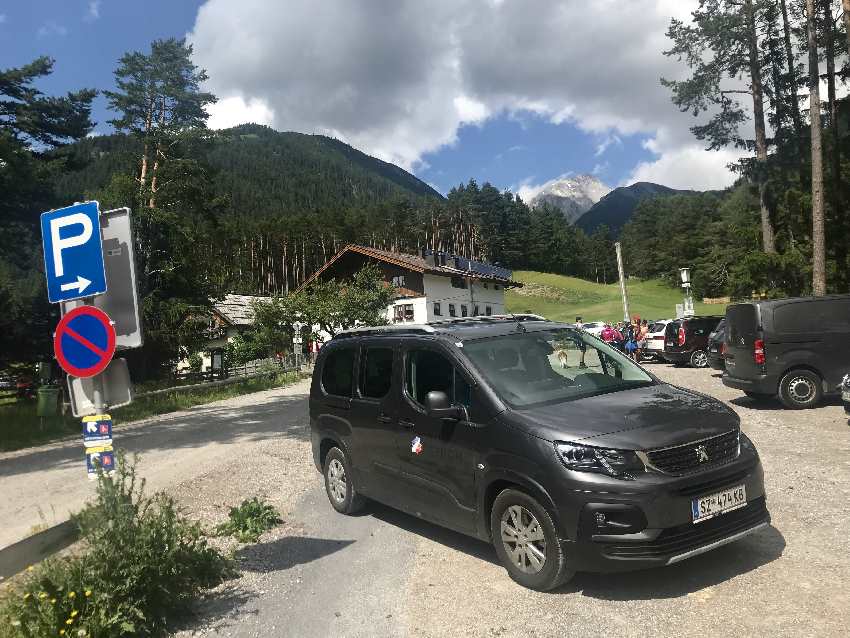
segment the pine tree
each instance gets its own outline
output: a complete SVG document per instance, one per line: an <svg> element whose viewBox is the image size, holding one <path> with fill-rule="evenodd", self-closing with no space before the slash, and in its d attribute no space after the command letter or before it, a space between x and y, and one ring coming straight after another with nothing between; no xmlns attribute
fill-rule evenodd
<svg viewBox="0 0 850 638"><path fill-rule="evenodd" d="M764 108L764 89L759 41L761 24L766 0L700 0L698 8L693 12L693 26L674 18L667 33L674 46L663 54L683 59L692 70L692 76L685 81L660 80L673 91L673 102L683 111L691 111L695 117L711 109L716 111L706 124L692 127L692 131L699 140L708 140L710 149L715 150L731 144L744 148L754 148L756 155L755 162L747 169L758 185L763 249L768 254L776 251L774 228L768 203L766 168L768 149ZM751 141L742 137L738 129L748 116L735 96L746 93L752 100L755 140ZM729 85L743 75L749 78L749 89L742 90Z"/></svg>
<svg viewBox="0 0 850 638"><path fill-rule="evenodd" d="M814 295L826 295L826 267L824 222L823 163L821 117L821 105L819 89L820 77L817 44L817 0L806 0L809 73L809 99L811 142L812 198L812 245L813 289Z"/></svg>

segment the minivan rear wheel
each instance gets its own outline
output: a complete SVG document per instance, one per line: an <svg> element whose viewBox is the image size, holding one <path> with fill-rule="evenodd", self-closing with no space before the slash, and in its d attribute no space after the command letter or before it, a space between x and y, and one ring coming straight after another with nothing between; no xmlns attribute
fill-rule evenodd
<svg viewBox="0 0 850 638"><path fill-rule="evenodd" d="M809 370L799 369L790 371L784 375L779 384L779 397L785 407L793 409L806 409L816 407L822 399L822 380L817 374Z"/></svg>
<svg viewBox="0 0 850 638"><path fill-rule="evenodd" d="M690 357L690 363L693 367L698 368L705 368L709 365L707 353L703 350L695 350Z"/></svg>
<svg viewBox="0 0 850 638"><path fill-rule="evenodd" d="M566 567L566 558L553 521L547 510L535 499L518 489L506 489L499 494L494 502L490 517L491 535L497 555L513 580L526 587L540 591L548 591L566 582L575 573Z"/></svg>
<svg viewBox="0 0 850 638"><path fill-rule="evenodd" d="M330 502L336 511L346 514L353 514L360 510L365 503L364 497L358 495L351 479L350 464L344 452L339 447L333 447L328 452L325 458L323 470L326 492Z"/></svg>

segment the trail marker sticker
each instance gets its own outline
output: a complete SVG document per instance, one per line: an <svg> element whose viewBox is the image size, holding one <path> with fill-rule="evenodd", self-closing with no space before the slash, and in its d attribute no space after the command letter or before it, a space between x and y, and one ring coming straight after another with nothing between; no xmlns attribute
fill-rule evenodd
<svg viewBox="0 0 850 638"><path fill-rule="evenodd" d="M98 203L93 201L43 213L41 217L42 240L49 302L53 303L102 294L107 290L101 234Z"/></svg>
<svg viewBox="0 0 850 638"><path fill-rule="evenodd" d="M90 306L83 306L74 309L63 316L58 325L54 337L54 349L56 358L62 368L70 375L82 378L92 377L103 371L109 364L115 351L116 335L109 316L100 309Z"/></svg>
<svg viewBox="0 0 850 638"><path fill-rule="evenodd" d="M114 471L114 451L111 445L97 447L90 447L85 449L87 469L90 478L94 478L96 471L97 463L105 473L110 473Z"/></svg>
<svg viewBox="0 0 850 638"><path fill-rule="evenodd" d="M110 415L106 414L87 416L82 419L84 445L86 448L92 447L100 447L112 444L112 420Z"/></svg>

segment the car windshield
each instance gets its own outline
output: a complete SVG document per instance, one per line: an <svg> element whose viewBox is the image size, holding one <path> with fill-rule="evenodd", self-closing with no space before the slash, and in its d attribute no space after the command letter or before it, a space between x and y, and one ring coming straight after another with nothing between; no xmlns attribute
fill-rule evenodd
<svg viewBox="0 0 850 638"><path fill-rule="evenodd" d="M631 360L615 349L592 337L574 329L560 328L552 330L525 332L464 342L463 351L501 398L512 407L525 407L545 403L556 403L653 384L653 378Z"/></svg>

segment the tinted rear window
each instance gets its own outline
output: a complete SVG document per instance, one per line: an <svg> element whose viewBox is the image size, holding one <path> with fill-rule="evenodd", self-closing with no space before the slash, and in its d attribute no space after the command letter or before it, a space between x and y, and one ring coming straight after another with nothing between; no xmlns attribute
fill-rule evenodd
<svg viewBox="0 0 850 638"><path fill-rule="evenodd" d="M753 343L758 327L758 316L756 308L753 304L740 304L728 307L726 317L727 330L729 343L733 345L747 345Z"/></svg>
<svg viewBox="0 0 850 638"><path fill-rule="evenodd" d="M661 322L657 322L650 325L649 330L650 333L655 333L660 332L665 329L666 324Z"/></svg>
<svg viewBox="0 0 850 638"><path fill-rule="evenodd" d="M785 304L775 308L773 318L773 328L778 333L809 333L832 332L850 332L850 299L824 299L822 300L809 300Z"/></svg>
<svg viewBox="0 0 850 638"><path fill-rule="evenodd" d="M326 393L339 396L350 397L352 392L355 351L353 348L338 349L327 356L322 373L322 385Z"/></svg>

